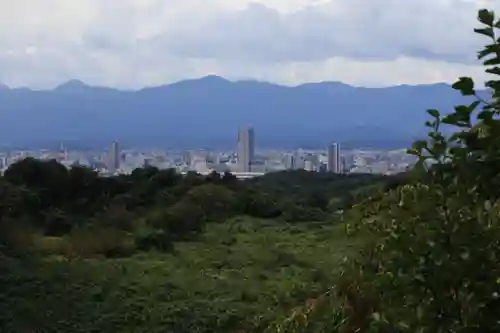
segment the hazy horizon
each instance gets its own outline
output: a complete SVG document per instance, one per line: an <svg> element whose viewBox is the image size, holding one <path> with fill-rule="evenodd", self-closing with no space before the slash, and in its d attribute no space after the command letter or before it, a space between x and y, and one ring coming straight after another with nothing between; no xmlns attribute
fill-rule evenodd
<svg viewBox="0 0 500 333"><path fill-rule="evenodd" d="M93 88L108 88L126 91L133 91L170 85L188 81L195 81L210 78L217 78L227 81L231 83L252 82L267 84L293 88L311 84L323 84L327 83L332 84L346 85L355 88L371 88L375 89L380 88L385 88L401 86L429 86L445 84L450 85L454 82L438 82L414 84L392 84L373 86L351 84L339 81L333 79L331 80L311 81L299 83L281 83L251 78L247 77L243 78L233 78L233 79L214 74L205 75L194 77L189 77L182 79L175 80L161 84L153 85L149 85L133 88L123 88L89 83L79 79L71 79L55 84L56 85L40 88L32 88L28 86L10 86L0 81L0 90L2 87L12 89L29 89L35 91L40 91L53 90L68 85L81 85ZM478 83L478 87L482 84Z"/></svg>

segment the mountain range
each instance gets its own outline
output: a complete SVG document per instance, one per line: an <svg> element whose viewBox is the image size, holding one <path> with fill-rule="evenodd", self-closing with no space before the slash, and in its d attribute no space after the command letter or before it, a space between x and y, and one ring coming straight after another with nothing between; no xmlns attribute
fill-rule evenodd
<svg viewBox="0 0 500 333"><path fill-rule="evenodd" d="M142 146L195 148L230 147L236 145L237 129L241 126L251 126L255 128L257 146L270 147L322 147L333 141L352 146L394 147L401 146L406 147L412 140L427 135L424 123L428 118L425 109L438 108L448 114L455 105L466 101L447 84L403 85L381 88L355 87L338 82L309 83L293 87L249 80L233 82L217 76L209 76L198 79L186 80L171 84L132 91L90 86L76 80L65 83L51 90L32 90L25 88L12 89L0 84L0 145L26 145L37 146L64 141L83 143L89 146L104 146L113 140L118 140L127 146Z"/></svg>

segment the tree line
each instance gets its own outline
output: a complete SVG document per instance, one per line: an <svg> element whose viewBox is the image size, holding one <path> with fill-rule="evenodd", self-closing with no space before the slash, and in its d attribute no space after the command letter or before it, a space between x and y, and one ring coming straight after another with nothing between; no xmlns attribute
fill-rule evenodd
<svg viewBox="0 0 500 333"><path fill-rule="evenodd" d="M287 223L322 221L329 219L339 210L349 206L369 193L393 186L405 180L404 176L391 177L375 175L341 175L300 171L288 171L273 173L249 180L238 180L232 173L219 174L215 172L205 176L192 172L182 175L172 169L160 170L154 167L136 168L131 174L108 177L100 177L97 172L83 166L75 166L69 169L54 160L45 161L32 158L26 158L11 165L0 179L0 222L5 235L4 248L15 247L21 236L31 232L47 237L67 237L72 244L77 244L80 249L89 248L93 244L97 247L95 251L110 255L124 255L138 248L146 250L153 248L163 250L171 249L175 240L192 238L201 233L206 223L221 222L232 216L243 215L265 219L280 219Z"/></svg>

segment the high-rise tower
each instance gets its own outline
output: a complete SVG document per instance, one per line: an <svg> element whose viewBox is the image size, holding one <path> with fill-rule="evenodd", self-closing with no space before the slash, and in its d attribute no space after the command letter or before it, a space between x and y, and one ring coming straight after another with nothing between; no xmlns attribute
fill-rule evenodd
<svg viewBox="0 0 500 333"><path fill-rule="evenodd" d="M113 173L117 171L120 167L120 154L119 145L117 141L113 141L111 145L109 152L108 150L107 161L107 170Z"/></svg>
<svg viewBox="0 0 500 333"><path fill-rule="evenodd" d="M339 144L337 143L331 143L328 147L328 157L327 170L330 172L337 173L341 173L340 151Z"/></svg>
<svg viewBox="0 0 500 333"><path fill-rule="evenodd" d="M290 170L295 169L295 158L294 154L286 154L284 160L285 168Z"/></svg>
<svg viewBox="0 0 500 333"><path fill-rule="evenodd" d="M254 130L251 128L240 128L238 132L238 146L237 150L238 164L241 172L251 172L251 165L254 158Z"/></svg>

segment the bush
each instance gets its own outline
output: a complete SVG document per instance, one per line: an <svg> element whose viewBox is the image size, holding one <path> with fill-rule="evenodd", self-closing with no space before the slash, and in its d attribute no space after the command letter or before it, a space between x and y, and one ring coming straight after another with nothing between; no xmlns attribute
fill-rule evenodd
<svg viewBox="0 0 500 333"><path fill-rule="evenodd" d="M69 254L70 246L68 243L68 238L64 237L49 237L39 235L41 236L34 236L34 246L37 252L44 256L57 255L65 255Z"/></svg>
<svg viewBox="0 0 500 333"><path fill-rule="evenodd" d="M289 203L281 210L283 211L282 216L283 219L288 222L308 222L321 221L325 219L327 215L325 212L318 208L306 206L304 206L298 203Z"/></svg>
<svg viewBox="0 0 500 333"><path fill-rule="evenodd" d="M53 210L45 213L45 228L44 232L46 236L52 236L57 237L62 236L70 232L72 228L72 224L70 218L58 210Z"/></svg>
<svg viewBox="0 0 500 333"><path fill-rule="evenodd" d="M135 245L137 249L143 251L156 250L164 252L172 251L174 247L171 237L163 230L155 229L151 229L145 228L135 233Z"/></svg>
<svg viewBox="0 0 500 333"><path fill-rule="evenodd" d="M201 232L206 221L204 213L199 207L188 201L183 200L179 202L169 207L169 208L161 217L164 222L164 228L167 233L179 236L189 235L189 234Z"/></svg>
<svg viewBox="0 0 500 333"><path fill-rule="evenodd" d="M240 208L243 214L259 218L275 218L279 217L282 213L278 206L276 200L270 195L265 193L259 192L252 190L243 190L239 195L238 199Z"/></svg>
<svg viewBox="0 0 500 333"><path fill-rule="evenodd" d="M109 228L81 228L73 231L68 237L69 248L70 254L85 258L98 256L115 257L124 257L129 256L134 253L135 249L134 242L125 232L117 229Z"/></svg>
<svg viewBox="0 0 500 333"><path fill-rule="evenodd" d="M0 253L9 256L23 256L30 253L35 249L34 242L34 235L36 235L37 231L36 229L30 226L30 221L24 218L16 220L4 217L3 219L0 219Z"/></svg>
<svg viewBox="0 0 500 333"><path fill-rule="evenodd" d="M184 200L188 201L199 208L203 213L204 217L209 220L214 220L223 219L234 213L236 208L236 203L235 194L227 188L223 186L209 183L204 185L198 186L189 191L185 196Z"/></svg>
<svg viewBox="0 0 500 333"><path fill-rule="evenodd" d="M94 219L97 225L112 228L128 231L132 231L134 227L135 215L131 212L123 205L119 205L115 204L110 206L107 210L102 213L97 215Z"/></svg>

